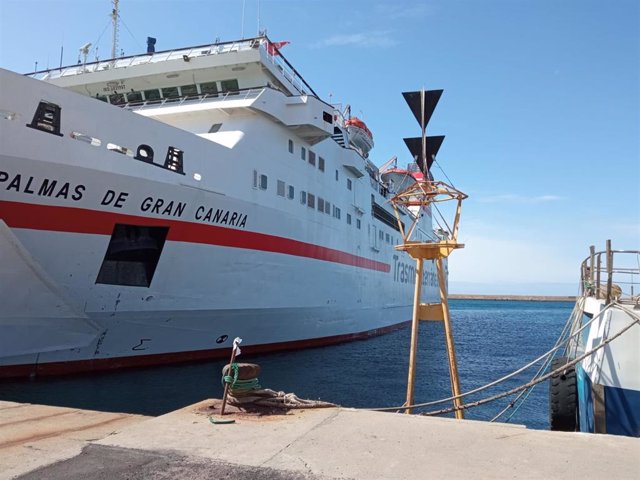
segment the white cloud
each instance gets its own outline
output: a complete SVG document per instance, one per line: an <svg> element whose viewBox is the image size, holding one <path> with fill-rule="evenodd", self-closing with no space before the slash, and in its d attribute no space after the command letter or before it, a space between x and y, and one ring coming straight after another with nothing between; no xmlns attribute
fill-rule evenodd
<svg viewBox="0 0 640 480"><path fill-rule="evenodd" d="M492 195L484 197L475 198L476 201L480 203L500 203L504 202L526 204L532 204L550 202L563 200L563 197L549 194L536 196L527 196L516 194L500 194L498 195Z"/></svg>
<svg viewBox="0 0 640 480"><path fill-rule="evenodd" d="M344 46L367 47L389 47L397 45L398 41L391 37L391 31L371 31L373 32L359 33L337 34L320 41L313 46L317 48L323 47Z"/></svg>

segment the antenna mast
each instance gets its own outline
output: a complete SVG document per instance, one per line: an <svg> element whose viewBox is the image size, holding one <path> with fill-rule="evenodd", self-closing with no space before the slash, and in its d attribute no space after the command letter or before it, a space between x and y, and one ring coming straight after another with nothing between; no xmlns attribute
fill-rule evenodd
<svg viewBox="0 0 640 480"><path fill-rule="evenodd" d="M119 0L113 0L112 18L113 28L112 41L111 58L115 60L118 46L118 30L119 8Z"/></svg>

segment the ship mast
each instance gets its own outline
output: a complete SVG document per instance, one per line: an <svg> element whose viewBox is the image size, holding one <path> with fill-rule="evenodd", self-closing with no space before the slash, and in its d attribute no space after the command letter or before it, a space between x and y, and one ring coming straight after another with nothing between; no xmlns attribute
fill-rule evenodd
<svg viewBox="0 0 640 480"><path fill-rule="evenodd" d="M113 26L112 37L112 41L111 58L115 60L118 44L118 34L119 4L119 0L113 0L112 19Z"/></svg>

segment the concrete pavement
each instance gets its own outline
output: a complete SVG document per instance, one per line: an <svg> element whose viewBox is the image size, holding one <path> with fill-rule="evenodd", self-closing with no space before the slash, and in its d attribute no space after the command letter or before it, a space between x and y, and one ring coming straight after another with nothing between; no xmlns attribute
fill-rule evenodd
<svg viewBox="0 0 640 480"><path fill-rule="evenodd" d="M235 425L212 425L208 416L218 417L219 401L208 400L162 416L132 423L116 433L88 443L83 454L33 472L24 478L59 478L67 480L78 478L187 478L194 480L201 478L311 479L346 478L361 479L484 478L638 478L640 470L640 439L623 437L529 430L521 426L414 416L338 408L292 411L285 415L261 416L234 413Z"/></svg>

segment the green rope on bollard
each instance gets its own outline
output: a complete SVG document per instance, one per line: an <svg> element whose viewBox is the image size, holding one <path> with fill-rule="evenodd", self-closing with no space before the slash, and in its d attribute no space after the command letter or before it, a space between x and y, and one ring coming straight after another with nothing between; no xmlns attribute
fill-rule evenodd
<svg viewBox="0 0 640 480"><path fill-rule="evenodd" d="M258 378L254 378L246 380L238 380L239 370L237 363L230 364L230 369L233 373L233 375L223 375L221 381L222 381L222 385L229 384L229 390L232 395L237 397L257 389L261 389L261 385L259 383Z"/></svg>

